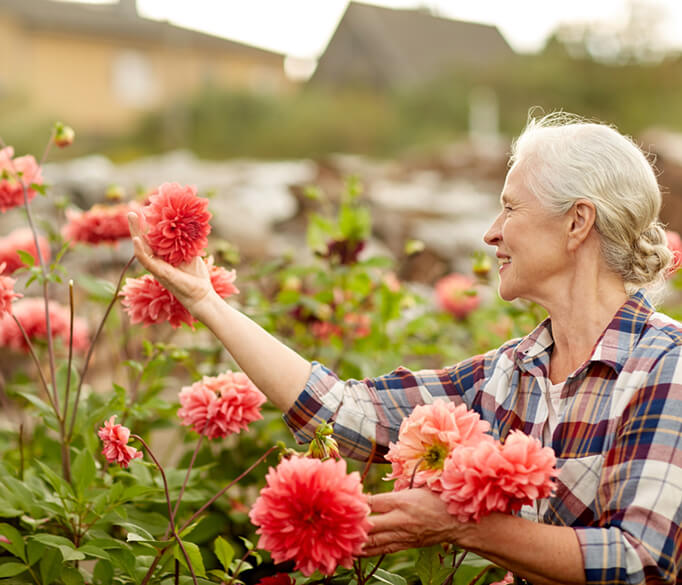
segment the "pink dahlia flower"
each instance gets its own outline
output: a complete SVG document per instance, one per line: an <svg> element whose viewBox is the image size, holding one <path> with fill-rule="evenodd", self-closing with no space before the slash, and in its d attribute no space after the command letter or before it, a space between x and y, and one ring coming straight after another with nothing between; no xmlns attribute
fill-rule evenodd
<svg viewBox="0 0 682 585"><path fill-rule="evenodd" d="M12 305L12 313L21 324L31 341L47 341L47 325L45 317L44 300L37 297L23 298ZM59 338L67 347L69 342L70 316L68 308L54 301L49 301L48 308L53 338ZM0 320L0 346L20 351L29 351L29 347L20 330L10 315L5 314ZM73 329L73 348L77 351L83 351L88 348L89 340L88 328L86 321L79 317L75 317Z"/></svg>
<svg viewBox="0 0 682 585"><path fill-rule="evenodd" d="M280 462L276 468L270 468L266 477L266 484L253 506L249 515L252 523L258 527L259 547L269 551L276 563L292 559L296 561L295 568L308 577L317 570L326 575L332 575L339 565L350 569L354 557L360 553L370 526L368 519L369 509L358 472L347 473L345 460L323 460L294 456Z"/></svg>
<svg viewBox="0 0 682 585"><path fill-rule="evenodd" d="M206 261L212 286L217 293L222 299L239 293L239 289L234 284L236 277L236 270L231 270L229 271L222 267L214 265L212 257L209 257Z"/></svg>
<svg viewBox="0 0 682 585"><path fill-rule="evenodd" d="M120 293L123 307L129 315L132 323L141 323L145 326L156 324L168 321L173 328L178 328L184 323L193 328L196 321L189 311L178 301L176 297L152 276L147 274L139 278L128 278ZM234 284L236 277L236 270L228 271L222 267L213 265L212 261L209 257L206 261L212 286L222 299L240 292Z"/></svg>
<svg viewBox="0 0 682 585"><path fill-rule="evenodd" d="M102 441L104 447L102 453L109 463L118 463L122 468L127 468L130 461L137 458L141 458L143 454L135 448L127 445L130 437L130 430L126 427L120 424L115 424L116 415L110 417L98 431L98 436Z"/></svg>
<svg viewBox="0 0 682 585"><path fill-rule="evenodd" d="M682 265L682 239L677 231L666 230L667 246L673 254L673 259L668 271L669 276L673 275Z"/></svg>
<svg viewBox="0 0 682 585"><path fill-rule="evenodd" d="M227 372L214 377L205 376L202 380L182 389L179 395L181 406L177 413L185 426L191 426L193 430L212 439L229 435L246 429L251 422L262 419L260 409L266 398L243 372Z"/></svg>
<svg viewBox="0 0 682 585"><path fill-rule="evenodd" d="M0 262L6 264L4 272L0 272L0 274L11 274L21 267L25 266L18 253L19 250L26 252L34 258L34 264L38 265L38 254L33 234L30 228L19 228L9 233L8 235L0 239ZM43 259L47 263L50 259L50 248L47 239L40 234L38 238L38 243Z"/></svg>
<svg viewBox="0 0 682 585"><path fill-rule="evenodd" d="M78 211L70 209L66 210L67 223L62 229L62 236L73 243L78 242L94 245L102 244L115 245L121 240L130 238L127 216L129 211L139 211L139 204L132 202L118 205L94 205L91 209L84 211Z"/></svg>
<svg viewBox="0 0 682 585"><path fill-rule="evenodd" d="M160 284L153 276L146 274L139 278L128 278L125 285L121 288L122 305L128 314L133 324L141 323L145 326L156 324L168 321L173 328L179 328L184 322L192 327L195 320L186 308L177 300L175 296Z"/></svg>
<svg viewBox="0 0 682 585"><path fill-rule="evenodd" d="M188 186L184 187L176 183L164 183L149 198L149 204L144 207L145 220L149 227L147 238L155 255L175 266L188 262L202 253L208 242L207 237L211 229L209 222L211 214L207 209L209 200L197 196L196 188Z"/></svg>
<svg viewBox="0 0 682 585"><path fill-rule="evenodd" d="M473 278L462 274L453 273L442 278L436 282L435 289L437 300L440 307L444 310L461 319L465 317L479 306L480 300L475 288L475 282Z"/></svg>
<svg viewBox="0 0 682 585"><path fill-rule="evenodd" d="M13 300L24 296L15 292L13 288L16 280L6 276L0 276L0 315L4 315L6 313L11 313L12 308L11 305ZM5 268L4 263L0 263L0 275L2 274Z"/></svg>
<svg viewBox="0 0 682 585"><path fill-rule="evenodd" d="M386 459L392 463L392 472L385 479L395 479L394 489L399 490L409 488L414 475L413 487L427 486L434 491L441 491L440 479L447 457L459 446L473 445L493 440L487 433L490 424L480 419L478 413L468 410L464 404L456 406L453 402L446 400L437 400L431 404L417 406L409 416L403 420L400 427L398 441L390 444Z"/></svg>
<svg viewBox="0 0 682 585"><path fill-rule="evenodd" d="M535 499L548 497L554 488L553 478L557 475L554 452L550 447L542 447L539 441L519 431L511 431L503 446L495 442L486 442L454 450L446 461L441 478L441 499L448 504L448 511L463 522L478 521L484 516L493 512L509 513L520 509L522 505L531 504Z"/></svg>
<svg viewBox="0 0 682 585"><path fill-rule="evenodd" d="M42 184L43 180L40 169L34 157L30 155L14 158L14 149L8 146L0 150L0 212L4 213L7 210L24 204L24 192L22 182L26 187L29 201L35 197L36 191L31 188L31 184Z"/></svg>

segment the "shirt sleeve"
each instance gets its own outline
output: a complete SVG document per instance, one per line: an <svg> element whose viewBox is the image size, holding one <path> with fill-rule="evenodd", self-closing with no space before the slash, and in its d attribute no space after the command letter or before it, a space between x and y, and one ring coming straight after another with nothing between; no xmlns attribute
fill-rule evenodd
<svg viewBox="0 0 682 585"><path fill-rule="evenodd" d="M451 367L439 370L423 370L414 372L402 367L382 377L342 381L331 371L320 363L314 362L310 377L304 389L284 418L299 443L309 442L319 424L333 420L335 436L342 454L355 459L367 460L374 450L376 460L380 461L387 450L389 442L397 440L398 432L402 420L409 415L417 405L428 403L439 397L466 403L470 408L475 401L474 390L485 378L485 364L491 358L486 354L466 360Z"/></svg>
<svg viewBox="0 0 682 585"><path fill-rule="evenodd" d="M599 527L575 527L584 559L587 584L676 584L682 565L682 535L680 529L682 517L682 362L677 346L658 361L625 409L617 425L615 443L606 454L596 502L599 515Z"/></svg>

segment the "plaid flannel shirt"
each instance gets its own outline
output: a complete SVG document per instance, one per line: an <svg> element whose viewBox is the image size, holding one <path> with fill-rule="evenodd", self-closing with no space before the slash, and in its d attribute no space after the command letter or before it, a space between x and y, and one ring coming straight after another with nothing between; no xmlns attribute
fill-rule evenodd
<svg viewBox="0 0 682 585"><path fill-rule="evenodd" d="M567 378L562 394L559 421L551 439L560 471L555 491L540 522L575 528L583 556L586 580L589 584L682 583L682 325L653 309L640 291L621 307L594 347L591 358ZM396 441L400 424L415 406L443 397L472 408L490 423L493 437L503 439L515 428L541 440L548 413L545 391L553 342L549 318L526 337L508 342L500 348L440 370L410 371L401 367L386 376L341 382L335 374L316 362L306 386L284 418L300 442L310 441L318 424L332 419L343 455L367 460L374 440L384 454L390 441Z"/></svg>

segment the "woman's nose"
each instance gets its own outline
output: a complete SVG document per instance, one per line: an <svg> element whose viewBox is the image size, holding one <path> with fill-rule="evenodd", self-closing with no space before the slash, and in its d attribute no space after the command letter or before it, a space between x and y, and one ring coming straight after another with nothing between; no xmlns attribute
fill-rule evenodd
<svg viewBox="0 0 682 585"><path fill-rule="evenodd" d="M492 246L497 245L501 239L500 222L500 216L498 216L485 234L483 238L485 243Z"/></svg>

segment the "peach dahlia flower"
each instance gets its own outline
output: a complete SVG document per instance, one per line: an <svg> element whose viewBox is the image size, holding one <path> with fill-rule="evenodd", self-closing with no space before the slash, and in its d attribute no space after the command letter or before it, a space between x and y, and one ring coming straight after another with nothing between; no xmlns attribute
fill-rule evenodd
<svg viewBox="0 0 682 585"><path fill-rule="evenodd" d="M435 491L440 491L440 478L446 458L458 447L493 440L487 433L490 424L480 419L478 413L468 410L464 404L456 405L451 401L439 399L430 404L417 406L407 418L403 419L400 427L398 441L390 444L386 459L392 463L392 472L385 479L395 479L395 490L408 489L414 477L413 487L427 486Z"/></svg>

